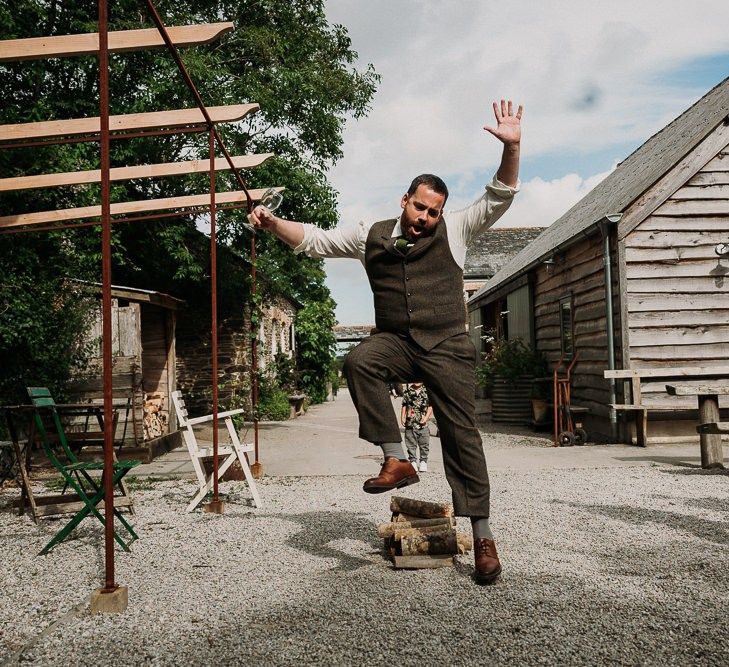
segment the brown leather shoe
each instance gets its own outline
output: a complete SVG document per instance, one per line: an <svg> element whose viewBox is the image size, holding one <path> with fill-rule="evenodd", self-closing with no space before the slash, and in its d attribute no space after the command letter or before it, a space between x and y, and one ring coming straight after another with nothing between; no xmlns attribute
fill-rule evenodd
<svg viewBox="0 0 729 667"><path fill-rule="evenodd" d="M484 538L474 539L475 575L476 581L480 584L491 584L498 578L502 570L500 562L498 557L494 540Z"/></svg>
<svg viewBox="0 0 729 667"><path fill-rule="evenodd" d="M363 490L367 493L381 493L399 488L419 482L419 478L413 465L407 460L400 460L394 457L387 457L378 476L364 481Z"/></svg>

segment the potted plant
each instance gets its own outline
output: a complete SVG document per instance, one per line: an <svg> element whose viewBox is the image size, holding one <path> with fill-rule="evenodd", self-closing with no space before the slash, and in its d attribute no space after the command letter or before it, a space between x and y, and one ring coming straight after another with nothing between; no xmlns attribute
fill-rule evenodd
<svg viewBox="0 0 729 667"><path fill-rule="evenodd" d="M551 414L549 410L550 402L552 398L552 378L548 377L535 377L532 384L531 395L530 393L534 428L551 424Z"/></svg>
<svg viewBox="0 0 729 667"><path fill-rule="evenodd" d="M483 355L482 362L477 371L477 378L491 396L492 402L492 421L521 424L531 423L537 420L533 414L532 399L545 401L549 395L540 396L532 394L543 394L541 387L535 387L535 378L544 378L548 373L547 360L541 352L535 350L520 339L494 339L489 336L492 342L491 350Z"/></svg>

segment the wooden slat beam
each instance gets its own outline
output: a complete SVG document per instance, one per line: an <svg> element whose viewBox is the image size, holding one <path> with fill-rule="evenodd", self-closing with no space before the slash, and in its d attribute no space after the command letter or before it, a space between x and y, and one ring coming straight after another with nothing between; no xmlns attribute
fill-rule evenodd
<svg viewBox="0 0 729 667"><path fill-rule="evenodd" d="M100 133L100 121L99 117L46 121L5 125L0 125L0 141L21 140ZM111 116L109 120L111 132L120 131L172 128L205 123L205 120L199 108L183 109ZM208 112L214 123L231 122L239 120L260 108L257 103L209 107Z"/></svg>
<svg viewBox="0 0 729 667"><path fill-rule="evenodd" d="M621 379L637 377L649 378L660 377L718 376L729 375L729 366L718 366L665 367L661 368L642 368L626 369L604 370L604 378L616 378Z"/></svg>
<svg viewBox="0 0 729 667"><path fill-rule="evenodd" d="M60 222L71 220L99 217L101 213L101 206L84 207L15 215L0 217L0 229ZM150 200L146 200L116 203L111 204L111 215L131 214L159 210L180 209L209 206L210 201L210 194L205 194ZM215 199L218 205L232 203L239 203L247 200L244 191L218 192ZM258 201L266 189L254 189L249 191L253 200ZM279 191L284 188L274 188Z"/></svg>
<svg viewBox="0 0 729 667"><path fill-rule="evenodd" d="M45 188L93 183L99 183L101 176L100 170L83 171L46 174L0 179L0 192L40 188ZM109 171L111 181L118 181L134 179L181 175L209 171L210 163L208 158L190 161L153 164L113 168ZM233 156L232 160L235 167L241 169L257 167L268 159L272 157L272 153L251 155ZM215 171L226 170L230 167L225 158L217 158L215 162Z"/></svg>
<svg viewBox="0 0 729 667"><path fill-rule="evenodd" d="M97 54L99 47L99 33L79 34L10 40L0 42L0 62L8 62L46 58ZM223 34L234 30L234 25L230 22L168 27L168 32L174 44L180 47L192 46L210 43ZM108 36L109 42L109 51L118 53L144 49L163 48L165 44L157 28L110 32Z"/></svg>
<svg viewBox="0 0 729 667"><path fill-rule="evenodd" d="M691 385L666 384L666 390L669 395L682 396L720 395L729 395L729 384L717 384Z"/></svg>

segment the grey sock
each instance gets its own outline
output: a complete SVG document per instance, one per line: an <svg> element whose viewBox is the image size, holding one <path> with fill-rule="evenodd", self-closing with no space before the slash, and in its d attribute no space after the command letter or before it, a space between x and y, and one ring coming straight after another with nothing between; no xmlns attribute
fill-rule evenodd
<svg viewBox="0 0 729 667"><path fill-rule="evenodd" d="M471 517L472 528L473 532L473 538L477 539L485 538L493 541L494 538L490 528L488 517Z"/></svg>
<svg viewBox="0 0 729 667"><path fill-rule="evenodd" d="M385 442L383 443L377 443L382 449L385 458L394 457L401 460L406 458L403 449L402 442L395 442L389 443Z"/></svg>

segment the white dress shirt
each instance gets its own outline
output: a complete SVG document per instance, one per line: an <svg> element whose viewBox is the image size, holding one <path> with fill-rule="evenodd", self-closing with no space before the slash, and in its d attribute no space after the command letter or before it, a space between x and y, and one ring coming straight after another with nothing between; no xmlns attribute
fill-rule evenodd
<svg viewBox="0 0 729 667"><path fill-rule="evenodd" d="M482 195L468 207L458 210L445 212L443 217L446 224L449 244L454 259L462 269L465 263L466 250L472 239L496 222L509 207L519 187L513 188L502 183L494 176ZM374 221L366 223L362 221L357 224L344 225L328 230L324 230L312 224L304 223L304 238L301 244L294 249L294 253L304 253L311 257L320 258L358 258L364 265L366 240ZM392 233L393 237L402 236L399 214Z"/></svg>

